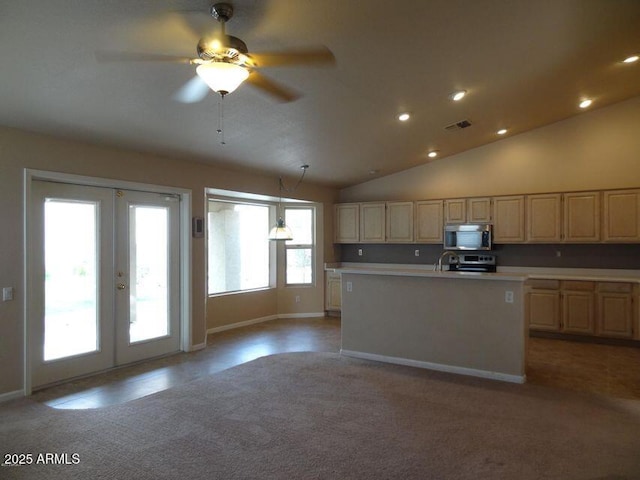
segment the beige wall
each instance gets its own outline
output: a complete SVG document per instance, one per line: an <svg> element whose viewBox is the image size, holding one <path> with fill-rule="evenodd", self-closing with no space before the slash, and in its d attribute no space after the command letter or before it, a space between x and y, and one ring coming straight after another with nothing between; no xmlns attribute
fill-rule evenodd
<svg viewBox="0 0 640 480"><path fill-rule="evenodd" d="M23 389L23 330L24 316L23 267L24 245L23 231L24 201L24 168L184 188L192 190L192 215L204 216L205 201L204 192L207 187L278 196L278 179L273 176L240 172L199 163L55 138L7 128L0 128L0 257L0 287L14 286L15 300L0 303L0 394ZM288 302L280 302L283 310L279 309L277 289L267 292L260 301L247 300L243 294L208 303L218 324L231 323L263 316L291 313ZM192 239L192 345L203 343L207 326L206 314L207 302L206 288L205 245L204 239ZM330 188L315 186L306 180L292 197L322 203L326 214L322 223L332 225L332 206L338 193ZM322 310L322 281L304 306L313 312ZM333 261L332 231L324 228L322 249L326 256L326 261Z"/></svg>
<svg viewBox="0 0 640 480"><path fill-rule="evenodd" d="M525 133L508 137L482 147L345 189L340 192L340 201L410 200L524 193L557 192L596 189L640 187L640 96L629 100L607 107L583 113L575 117ZM458 131L455 135L465 135Z"/></svg>

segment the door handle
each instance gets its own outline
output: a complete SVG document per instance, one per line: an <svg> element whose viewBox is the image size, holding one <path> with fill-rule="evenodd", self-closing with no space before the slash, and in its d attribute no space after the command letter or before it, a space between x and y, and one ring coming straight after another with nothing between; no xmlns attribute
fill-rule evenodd
<svg viewBox="0 0 640 480"><path fill-rule="evenodd" d="M126 285L122 283L118 283L120 284L117 284L117 288L118 290L122 290L126 289Z"/></svg>

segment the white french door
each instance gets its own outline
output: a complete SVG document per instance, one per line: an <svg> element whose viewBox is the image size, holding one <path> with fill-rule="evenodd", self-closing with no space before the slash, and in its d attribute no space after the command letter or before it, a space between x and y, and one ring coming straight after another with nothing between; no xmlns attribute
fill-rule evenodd
<svg viewBox="0 0 640 480"><path fill-rule="evenodd" d="M180 342L179 307L179 203L178 196L40 181L33 181L29 222L30 246L30 262L29 357L32 388L179 350Z"/></svg>
<svg viewBox="0 0 640 480"><path fill-rule="evenodd" d="M120 365L177 351L180 343L179 303L179 200L177 196L162 194L116 190L116 243L115 247L116 281L115 289L116 303L116 336L115 363Z"/></svg>

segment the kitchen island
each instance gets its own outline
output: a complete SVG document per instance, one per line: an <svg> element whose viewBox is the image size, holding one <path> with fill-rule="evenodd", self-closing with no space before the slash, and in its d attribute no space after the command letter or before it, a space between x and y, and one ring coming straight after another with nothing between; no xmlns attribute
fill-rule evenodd
<svg viewBox="0 0 640 480"><path fill-rule="evenodd" d="M437 272L425 269L377 268L373 267L347 267L335 269L342 274L342 354L349 356L521 383L525 381L525 364L527 333L524 311L524 283L527 275L503 273Z"/></svg>

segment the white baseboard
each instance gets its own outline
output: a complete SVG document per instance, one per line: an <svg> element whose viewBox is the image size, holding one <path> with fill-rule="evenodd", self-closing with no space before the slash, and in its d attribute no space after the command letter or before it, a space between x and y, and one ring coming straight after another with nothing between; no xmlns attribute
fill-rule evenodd
<svg viewBox="0 0 640 480"><path fill-rule="evenodd" d="M16 390L18 391L9 392L2 394L0 394L0 403L8 402L8 401L24 397L26 393L22 390Z"/></svg>
<svg viewBox="0 0 640 480"><path fill-rule="evenodd" d="M303 318L324 317L326 313L322 312L312 312L308 313L302 313L280 314L266 316L226 325L211 328L206 331L207 335L210 334L247 326L264 322L277 319Z"/></svg>
<svg viewBox="0 0 640 480"><path fill-rule="evenodd" d="M278 318L284 319L295 318L307 318L322 317L326 316L324 311L322 312L298 313L282 314L278 314Z"/></svg>
<svg viewBox="0 0 640 480"><path fill-rule="evenodd" d="M341 349L340 353L346 356L363 359L427 369L445 372L503 381L522 384L526 382L526 375L515 375L456 366L428 362L368 353Z"/></svg>
<svg viewBox="0 0 640 480"><path fill-rule="evenodd" d="M215 333L233 329L260 323L271 320L277 319L279 315L268 315L270 316L261 317L231 324L221 326L208 329L207 334Z"/></svg>
<svg viewBox="0 0 640 480"><path fill-rule="evenodd" d="M190 346L188 351L191 352L197 351L202 349L206 348L206 342L204 342L202 343Z"/></svg>

